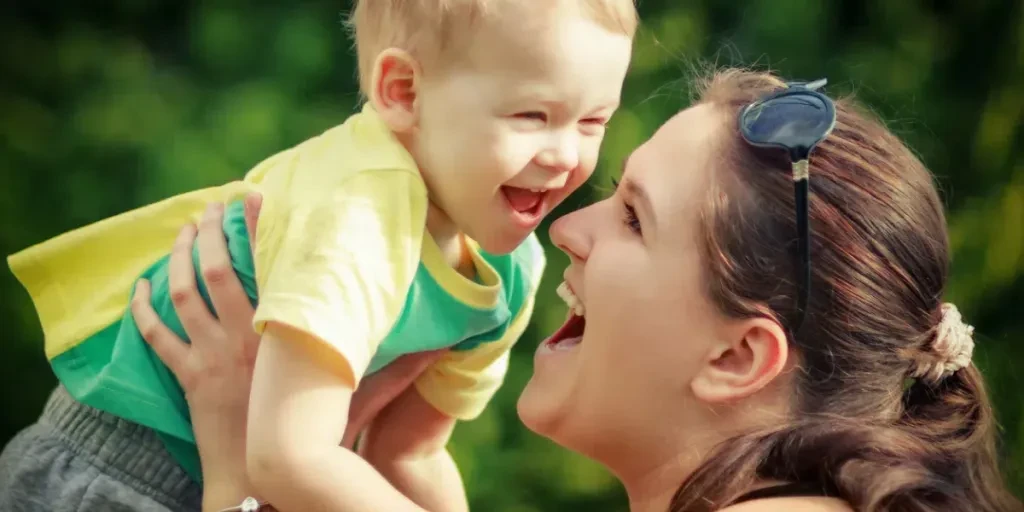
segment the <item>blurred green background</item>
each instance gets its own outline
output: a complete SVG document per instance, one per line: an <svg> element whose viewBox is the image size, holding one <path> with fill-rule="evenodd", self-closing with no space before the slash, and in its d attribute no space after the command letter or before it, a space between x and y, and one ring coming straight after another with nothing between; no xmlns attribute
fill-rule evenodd
<svg viewBox="0 0 1024 512"><path fill-rule="evenodd" d="M0 251L4 256L59 233L180 192L236 179L261 159L338 123L354 111L358 98L353 54L341 23L349 3L329 1L298 2L129 0L118 2L21 2L1 8L0 25ZM759 65L795 79L830 78L830 94L855 93L915 148L938 177L950 214L954 261L948 298L956 302L980 333L977 360L987 376L1003 429L1007 476L1018 495L1024 495L1024 426L1018 365L1024 362L1024 111L1024 9L1020 0L927 1L647 0L641 3L642 24L622 108L610 127L597 177L566 203L555 216L600 197L624 156L689 99L688 77L704 63ZM549 246L550 264L537 315L525 338L517 346L507 384L482 419L459 426L452 445L476 511L625 510L625 496L615 481L600 468L525 430L517 420L514 403L530 373L532 353L539 340L559 324L565 308L552 292L566 260ZM0 313L3 341L0 347L0 444L36 418L55 380L43 357L41 331L27 296L8 270L0 273ZM540 237L548 244L546 223Z"/></svg>

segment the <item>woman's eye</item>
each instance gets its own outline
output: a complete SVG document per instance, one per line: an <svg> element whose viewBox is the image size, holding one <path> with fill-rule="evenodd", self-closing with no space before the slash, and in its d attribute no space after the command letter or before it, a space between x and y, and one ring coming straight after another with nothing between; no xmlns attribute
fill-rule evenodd
<svg viewBox="0 0 1024 512"><path fill-rule="evenodd" d="M623 223L633 232L638 235L642 235L642 228L633 206L623 203L624 209Z"/></svg>
<svg viewBox="0 0 1024 512"><path fill-rule="evenodd" d="M591 125L598 126L605 126L607 123L607 119L599 117L594 117L590 118L586 118L581 120L581 124Z"/></svg>
<svg viewBox="0 0 1024 512"><path fill-rule="evenodd" d="M636 209L628 203L624 201L623 204L623 223L632 231L638 234L643 234L643 227L640 226L640 219L637 215ZM618 181L621 180L613 176L611 179L611 185L616 188L618 188Z"/></svg>

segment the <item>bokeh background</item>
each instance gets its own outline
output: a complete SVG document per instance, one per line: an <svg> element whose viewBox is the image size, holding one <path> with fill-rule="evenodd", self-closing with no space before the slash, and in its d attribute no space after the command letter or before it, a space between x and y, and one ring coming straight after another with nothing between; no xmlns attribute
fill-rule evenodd
<svg viewBox="0 0 1024 512"><path fill-rule="evenodd" d="M314 0L295 2L148 0L11 2L0 9L0 253L6 255L65 231L180 192L236 179L263 158L340 122L358 106L353 53L341 23L349 2ZM791 0L641 1L642 24L621 112L612 120L595 180L567 201L553 217L602 196L623 158L690 98L689 79L708 63L757 65L796 79L829 78L829 94L855 94L909 142L936 174L948 206L954 261L948 298L958 304L980 334L976 360L986 373L1001 423L1007 477L1018 495L1024 495L1024 436L1020 368L1024 358L1024 4L1019 0L834 0L823 2ZM623 491L603 469L525 430L516 419L515 401L530 373L532 354L539 340L559 324L565 310L552 291L567 260L550 246L545 224L540 234L549 251L549 269L533 325L516 348L511 372L500 396L481 419L458 426L452 446L476 510L502 511L626 509ZM5 267L0 273L0 444L35 419L55 380L43 357L41 331L27 295Z"/></svg>

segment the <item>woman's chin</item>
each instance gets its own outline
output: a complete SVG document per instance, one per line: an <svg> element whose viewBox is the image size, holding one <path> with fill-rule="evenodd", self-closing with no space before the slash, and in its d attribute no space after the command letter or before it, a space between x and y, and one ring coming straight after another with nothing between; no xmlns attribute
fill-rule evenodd
<svg viewBox="0 0 1024 512"><path fill-rule="evenodd" d="M587 415L577 407L577 401L566 388L554 390L531 379L517 401L517 411L521 422L531 431L567 449L590 457L586 446L580 445L580 439L590 439L593 433L593 425L584 420Z"/></svg>
<svg viewBox="0 0 1024 512"><path fill-rule="evenodd" d="M520 419L527 428L545 437L554 438L576 411L575 405L578 401L578 392L583 390L580 385L584 367L580 342L553 344L548 339L538 346L535 354L533 372L518 400L517 409Z"/></svg>
<svg viewBox="0 0 1024 512"><path fill-rule="evenodd" d="M559 393L551 393L543 384L539 382L535 373L528 382L517 401L517 412L522 423L528 428L538 434L545 436L549 434L559 415L560 406Z"/></svg>
<svg viewBox="0 0 1024 512"><path fill-rule="evenodd" d="M523 390L517 403L517 411L521 421L528 428L538 434L550 438L555 437L559 428L571 413L571 397L573 385L572 377L569 373L555 374L547 372L535 372Z"/></svg>

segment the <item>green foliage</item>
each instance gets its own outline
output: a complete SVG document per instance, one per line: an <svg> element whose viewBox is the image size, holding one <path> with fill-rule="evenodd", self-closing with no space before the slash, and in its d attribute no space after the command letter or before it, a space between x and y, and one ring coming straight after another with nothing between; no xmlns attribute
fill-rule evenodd
<svg viewBox="0 0 1024 512"><path fill-rule="evenodd" d="M184 191L236 179L259 160L334 125L353 112L358 100L354 59L341 23L344 6L335 2L176 2L165 0L131 0L117 3L22 2L0 21L0 218L7 219L0 235L0 251L6 255L67 230ZM640 3L643 21L621 111L612 122L596 178L555 213L560 214L601 196L626 155L690 98L688 79L706 63L763 65L794 79L830 78L830 94L855 93L919 152L940 180L947 205L955 260L948 298L956 302L979 332L978 360L986 374L1002 424L1008 477L1018 495L1024 494L1024 423L1016 362L1024 361L1024 157L1024 14L1018 1L932 2L750 0L673 2L649 0ZM564 309L552 292L566 259L548 244L550 265L534 323L515 351L508 382L484 417L457 428L453 450L464 473L474 509L510 512L541 510L622 510L626 503L621 489L603 469L528 432L516 419L515 400L530 374L532 352L541 338L559 325ZM54 381L42 355L40 327L26 295L9 272L0 272L0 309L6 341L0 366L6 392L0 398L0 444L35 418Z"/></svg>

